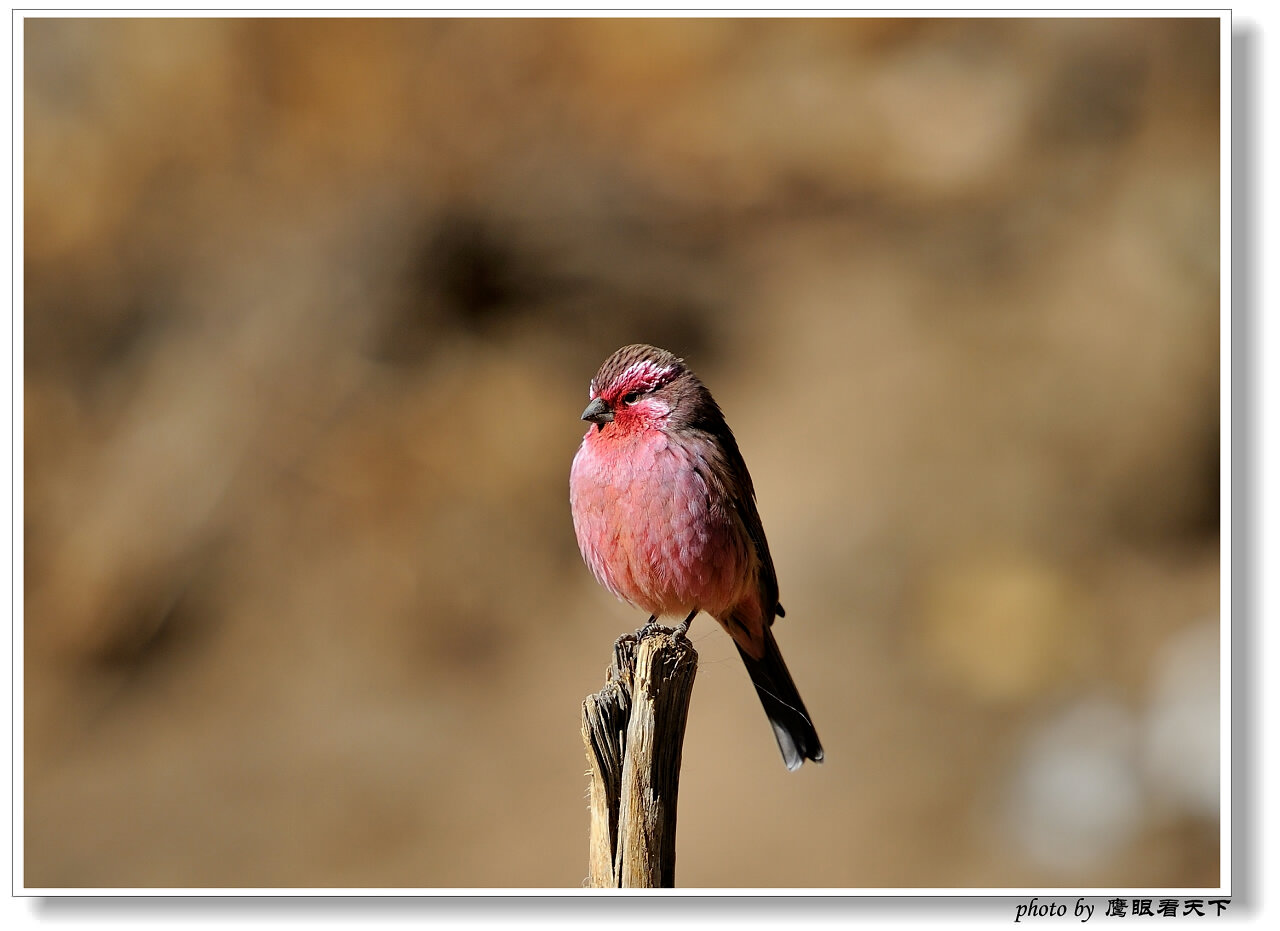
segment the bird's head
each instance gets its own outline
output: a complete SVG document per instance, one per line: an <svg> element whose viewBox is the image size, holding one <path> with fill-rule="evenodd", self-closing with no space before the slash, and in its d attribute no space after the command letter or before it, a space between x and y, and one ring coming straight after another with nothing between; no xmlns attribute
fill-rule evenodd
<svg viewBox="0 0 1280 931"><path fill-rule="evenodd" d="M622 432L657 426L665 422L688 389L702 387L681 359L666 350L643 344L633 344L619 349L604 362L591 382L589 390L590 402L580 419L594 423L601 433L609 423L615 424L614 430Z"/></svg>

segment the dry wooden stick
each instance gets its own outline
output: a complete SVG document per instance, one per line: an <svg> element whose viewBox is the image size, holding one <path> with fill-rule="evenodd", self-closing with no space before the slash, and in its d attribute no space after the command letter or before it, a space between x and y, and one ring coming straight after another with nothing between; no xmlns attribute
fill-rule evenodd
<svg viewBox="0 0 1280 931"><path fill-rule="evenodd" d="M602 691L583 700L582 730L590 771L590 887L674 887L676 810L683 739L698 657L687 638L661 626L639 635L624 635L615 642L613 660Z"/></svg>

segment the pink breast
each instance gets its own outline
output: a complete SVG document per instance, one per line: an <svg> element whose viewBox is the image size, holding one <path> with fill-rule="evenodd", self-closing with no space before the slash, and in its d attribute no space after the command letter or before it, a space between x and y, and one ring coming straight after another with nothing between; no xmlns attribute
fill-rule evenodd
<svg viewBox="0 0 1280 931"><path fill-rule="evenodd" d="M697 448L673 442L659 429L612 437L593 429L585 438L571 469L570 493L575 532L585 560L601 584L622 599L653 615L684 615L696 608L718 616L750 595L755 585L755 555L740 520L726 501L719 500L698 471L705 466Z"/></svg>

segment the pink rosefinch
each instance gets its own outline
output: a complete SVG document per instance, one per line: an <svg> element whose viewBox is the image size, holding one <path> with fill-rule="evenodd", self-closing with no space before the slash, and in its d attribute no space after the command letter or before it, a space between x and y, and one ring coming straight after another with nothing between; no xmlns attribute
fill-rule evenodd
<svg viewBox="0 0 1280 931"><path fill-rule="evenodd" d="M581 418L591 423L570 469L570 497L575 531L583 557L599 582L623 601L650 613L649 625L662 616L683 616L682 634L701 610L713 616L733 639L754 684L789 770L798 769L806 758L820 763L824 751L770 629L776 616L784 616L774 567L756 505L752 481L735 439L711 393L680 359L663 349L638 344L620 348L603 363L589 387L590 402Z"/></svg>

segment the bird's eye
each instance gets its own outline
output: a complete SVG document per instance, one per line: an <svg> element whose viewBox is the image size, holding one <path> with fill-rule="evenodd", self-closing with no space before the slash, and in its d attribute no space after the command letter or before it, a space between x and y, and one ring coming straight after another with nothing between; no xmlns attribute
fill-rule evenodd
<svg viewBox="0 0 1280 931"><path fill-rule="evenodd" d="M633 404L640 397L640 392L636 391L631 391L622 398L623 403L629 405Z"/></svg>

